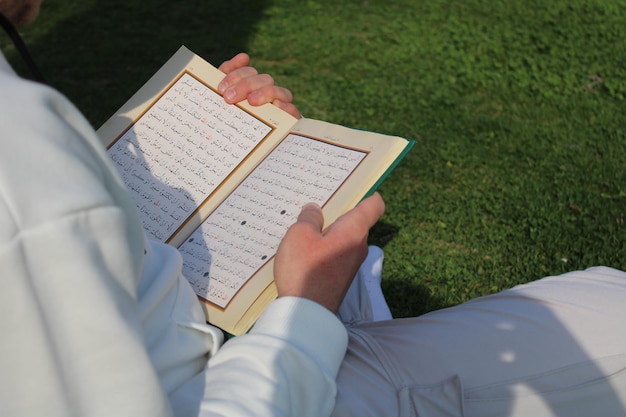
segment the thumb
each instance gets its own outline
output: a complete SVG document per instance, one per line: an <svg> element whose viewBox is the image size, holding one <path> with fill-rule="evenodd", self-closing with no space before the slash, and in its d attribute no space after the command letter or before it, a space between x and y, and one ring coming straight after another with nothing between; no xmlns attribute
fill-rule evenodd
<svg viewBox="0 0 626 417"><path fill-rule="evenodd" d="M320 206L314 203L308 203L302 208L297 220L298 223L307 223L311 225L316 231L321 231L324 223L324 219L322 211Z"/></svg>

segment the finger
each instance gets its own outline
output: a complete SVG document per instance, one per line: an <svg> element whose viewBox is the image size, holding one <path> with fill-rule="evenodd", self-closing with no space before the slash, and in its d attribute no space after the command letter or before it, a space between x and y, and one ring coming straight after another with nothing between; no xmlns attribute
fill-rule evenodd
<svg viewBox="0 0 626 417"><path fill-rule="evenodd" d="M385 206L381 196L376 193L362 201L353 209L349 211L336 220L329 228L326 233L350 233L356 235L363 233L365 235L384 214Z"/></svg>
<svg viewBox="0 0 626 417"><path fill-rule="evenodd" d="M244 67L249 65L250 61L250 57L245 53L240 53L230 59L224 62L219 66L219 70L227 74L239 68Z"/></svg>
<svg viewBox="0 0 626 417"><path fill-rule="evenodd" d="M300 213L297 219L297 223L303 223L311 225L315 230L321 232L324 223L324 219L322 211L319 205L312 203L308 203L302 208Z"/></svg>
<svg viewBox="0 0 626 417"><path fill-rule="evenodd" d="M245 67L238 68L229 73L224 77L218 86L218 91L223 94L227 89L235 86L243 80L258 75L257 70L253 67L247 66L243 66Z"/></svg>
<svg viewBox="0 0 626 417"><path fill-rule="evenodd" d="M281 100L277 99L273 99L272 103L286 112L298 119L302 118L302 116L300 112L294 104L289 102L285 102Z"/></svg>
<svg viewBox="0 0 626 417"><path fill-rule="evenodd" d="M262 85L260 79L258 83L254 83L255 89L248 94L247 98L250 104L257 106L264 104L273 102L275 99L289 104L294 99L291 91L283 87L272 85Z"/></svg>
<svg viewBox="0 0 626 417"><path fill-rule="evenodd" d="M284 88L275 86L273 78L268 74L256 74L241 79L234 84L230 84L223 94L227 102L232 103L238 102L251 97L259 105L269 102L273 99L272 95L278 95L286 100L289 98L290 93L286 93Z"/></svg>
<svg viewBox="0 0 626 417"><path fill-rule="evenodd" d="M365 199L358 204L356 208L356 215L354 216L359 216L363 223L372 226L382 217L385 211L385 204L382 198L379 193L374 193L373 195Z"/></svg>

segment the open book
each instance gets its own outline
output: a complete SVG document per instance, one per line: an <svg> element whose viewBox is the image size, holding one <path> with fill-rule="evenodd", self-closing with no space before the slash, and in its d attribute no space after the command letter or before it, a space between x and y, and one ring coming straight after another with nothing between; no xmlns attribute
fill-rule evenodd
<svg viewBox="0 0 626 417"><path fill-rule="evenodd" d="M357 130L310 119L297 119L273 105L254 107L245 102L233 106L226 103L215 88L225 75L183 46L170 60L97 131L130 191L139 211L146 232L149 237L178 247L183 257L183 272L201 300L209 322L234 335L245 333L253 324L264 308L277 295L273 279L273 258L284 233L295 220L304 204L314 202L322 206L327 224L354 206L377 186L414 144L410 140Z"/></svg>

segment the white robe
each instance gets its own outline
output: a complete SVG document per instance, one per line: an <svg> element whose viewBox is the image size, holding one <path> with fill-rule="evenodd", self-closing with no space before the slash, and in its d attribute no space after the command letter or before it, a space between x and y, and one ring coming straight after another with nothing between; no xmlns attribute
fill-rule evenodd
<svg viewBox="0 0 626 417"><path fill-rule="evenodd" d="M133 204L92 128L74 106L53 89L18 78L0 54L0 131L2 146L0 153L0 304L0 416L128 416L195 415L201 410L207 415L328 415L332 411L336 388L334 380L347 346L347 331L338 319L323 307L304 299L290 298L279 299L268 308L251 333L226 343L217 353L222 333L205 324L200 307L187 281L182 277L180 255L173 247L146 241Z"/></svg>

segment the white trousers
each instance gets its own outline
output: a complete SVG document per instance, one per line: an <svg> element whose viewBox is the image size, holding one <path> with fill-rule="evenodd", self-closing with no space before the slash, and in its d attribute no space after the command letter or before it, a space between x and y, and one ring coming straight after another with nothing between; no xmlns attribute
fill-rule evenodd
<svg viewBox="0 0 626 417"><path fill-rule="evenodd" d="M360 313L361 317L347 317L350 312L367 306L362 295L364 287L352 289L347 304L357 304L358 308L342 307L342 319L349 324L350 340L347 354L338 377L338 395L334 416L408 416L431 417L456 416L472 417L505 416L534 417L538 416L591 417L626 416L626 273L606 267L598 267L540 280L419 317L367 323L368 313Z"/></svg>

